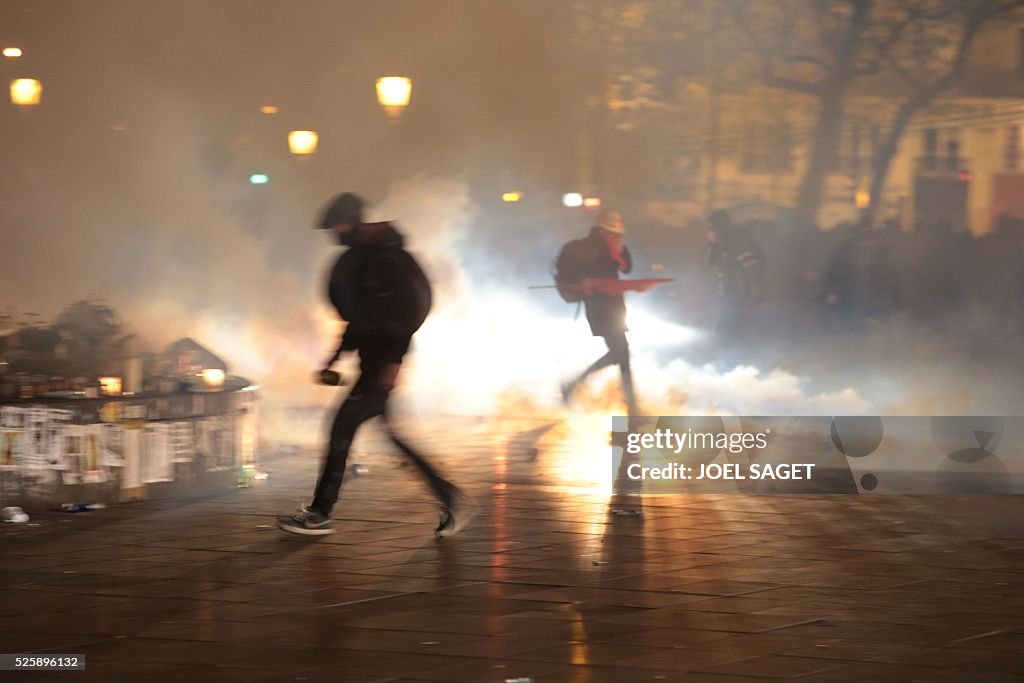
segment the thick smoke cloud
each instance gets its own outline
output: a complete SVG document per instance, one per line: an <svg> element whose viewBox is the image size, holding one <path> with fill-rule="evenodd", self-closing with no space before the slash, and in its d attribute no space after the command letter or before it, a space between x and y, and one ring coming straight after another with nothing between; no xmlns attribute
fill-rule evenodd
<svg viewBox="0 0 1024 683"><path fill-rule="evenodd" d="M279 441L317 441L321 436L321 411L338 397L335 391L311 384L311 374L331 351L342 328L323 301L323 276L337 250L326 236L304 225L287 227L293 257L283 260L272 237L255 234L213 198L215 190L197 173L182 189L195 199L189 206L151 206L152 218L166 217L142 235L111 230L67 234L68 247L50 258L65 284L44 294L22 286L18 301L45 309L66 303L70 282L80 292L102 292L153 350L180 336L193 336L230 360L235 371L263 386L265 434ZM495 414L512 409L528 416L561 414L557 384L603 352L601 341L591 337L583 319L573 320L572 306L550 303L553 291L525 289L535 279L515 276L515 264L476 248L473 231L489 221L472 202L464 179L419 177L396 181L382 200L371 208L371 220L395 220L435 283L436 307L416 340L399 395L416 414ZM856 358L856 347L882 349L912 337L911 329L841 341L831 353L806 347L807 365L820 373L812 379L785 369L703 364L690 360L692 348L708 342L707 332L662 320L646 309L644 295L631 295L630 315L637 381L645 408L652 413L811 414L861 414L893 407L971 407L936 375L915 380L923 395L918 397L906 371L881 383L867 373L855 378L837 361ZM618 408L617 375L610 368L583 391L579 411L608 413ZM190 150L169 145L161 151L165 165L186 168L195 163ZM18 272L5 272L9 291L18 291ZM351 359L344 368L350 375L356 371ZM838 363L828 370L828 358Z"/></svg>
<svg viewBox="0 0 1024 683"><path fill-rule="evenodd" d="M443 3L443 8L416 2L369 4L315 2L299 14L279 3L236 3L227 9L191 1L168 3L63 3L62 22L36 21L35 64L46 84L45 106L16 118L6 111L0 139L11 162L0 169L0 218L7 257L0 271L3 307L51 318L65 305L83 297L99 297L117 309L152 351L181 336L193 336L263 387L265 432L280 440L322 439L321 413L340 393L308 381L335 344L341 327L323 298L323 278L337 247L310 226L317 208L332 192L355 189L377 200L371 218L396 220L436 283L436 309L418 337L399 392L407 408L418 413L562 415L557 386L603 352L601 345L552 291L525 288L548 283L547 268L561 242L586 231L584 219L552 211L518 231L479 198L505 188L542 189L556 200L573 156L575 82L594 65L572 64L558 39L523 52L521 38L558 19L548 3ZM952 303L944 332L892 320L855 331L788 328L766 314L736 362L717 361L705 320L669 314L649 294L629 297L636 380L647 413L900 414L1013 413L1023 406L1004 360L966 355L947 343L962 330L987 326L975 310ZM399 126L384 122L372 99L372 77L384 69L415 69L414 104ZM617 377L611 368L584 387L576 413L606 414L617 409ZM312 122L321 127L323 148L308 164L286 156L283 132ZM452 17L471 19L481 30L451 36L457 46L431 41ZM264 161L272 183L257 190L245 180ZM257 107L268 99L282 104L280 119L260 118ZM346 21L367 29L340 40L337 26ZM686 283L708 278L690 257ZM798 254L797 262L824 258L820 251ZM191 18L212 11L201 32ZM96 78L75 79L71 62ZM292 18L294 31L275 30Z"/></svg>
<svg viewBox="0 0 1024 683"><path fill-rule="evenodd" d="M515 265L496 252L484 257L473 245L473 227L490 223L471 203L465 181L422 177L396 183L374 212L376 218L393 218L408 233L411 250L420 258L436 284L436 305L431 317L417 336L417 345L406 372L407 385L403 394L419 412L486 414L512 409L536 415L561 411L558 387L561 380L580 370L604 351L601 341L592 337L583 319L574 320L572 305L549 306L549 299L556 296L552 290L526 290L535 281L515 274ZM636 374L647 410L666 414L703 412L805 414L864 413L871 405L850 386L827 392L810 392L800 377L782 370L763 371L742 366L719 371L709 366L694 366L686 361L688 346L706 338L706 332L665 321L644 309L643 295L635 295L630 315ZM596 378L589 396L585 391L581 403L590 409L607 411L618 408L615 371L609 370ZM553 257L557 243L547 245ZM664 358L678 356L666 365Z"/></svg>

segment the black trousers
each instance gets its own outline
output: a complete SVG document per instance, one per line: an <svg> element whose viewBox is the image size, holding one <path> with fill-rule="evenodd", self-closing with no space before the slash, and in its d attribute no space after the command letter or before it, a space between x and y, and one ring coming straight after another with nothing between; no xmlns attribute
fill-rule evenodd
<svg viewBox="0 0 1024 683"><path fill-rule="evenodd" d="M316 487L311 508L328 516L338 499L352 442L359 427L368 420L381 415L391 441L418 469L441 504L448 507L456 488L439 474L421 455L396 435L387 418L387 403L390 392L381 388L379 380L386 363L363 359L360 376L351 392L339 409L332 425L328 450Z"/></svg>
<svg viewBox="0 0 1024 683"><path fill-rule="evenodd" d="M603 336L609 351L596 361L581 374L572 384L577 385L593 373L611 365L618 365L620 369L623 392L627 405L629 416L637 416L638 410L635 395L631 370L629 345L624 331L607 334Z"/></svg>

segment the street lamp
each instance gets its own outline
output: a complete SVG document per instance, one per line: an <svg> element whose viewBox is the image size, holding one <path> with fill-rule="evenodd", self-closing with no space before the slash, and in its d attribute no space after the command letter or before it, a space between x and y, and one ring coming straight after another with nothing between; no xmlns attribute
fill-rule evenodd
<svg viewBox="0 0 1024 683"><path fill-rule="evenodd" d="M303 130L296 130L290 132L288 136L289 149L292 154L299 155L312 155L316 151L318 143L318 135L315 131Z"/></svg>
<svg viewBox="0 0 1024 683"><path fill-rule="evenodd" d="M34 106L39 104L41 99L42 85L37 79L20 78L12 81L10 85L10 94L12 103L25 106Z"/></svg>
<svg viewBox="0 0 1024 683"><path fill-rule="evenodd" d="M583 196L579 193L574 192L564 194L562 198L562 202L564 206L572 208L583 206Z"/></svg>
<svg viewBox="0 0 1024 683"><path fill-rule="evenodd" d="M378 103L383 106L388 116L392 118L397 118L409 103L411 95L411 79L405 77L390 76L377 78L376 85Z"/></svg>
<svg viewBox="0 0 1024 683"><path fill-rule="evenodd" d="M23 53L21 49L16 47L7 47L3 49L2 53L4 57L14 59L21 57Z"/></svg>

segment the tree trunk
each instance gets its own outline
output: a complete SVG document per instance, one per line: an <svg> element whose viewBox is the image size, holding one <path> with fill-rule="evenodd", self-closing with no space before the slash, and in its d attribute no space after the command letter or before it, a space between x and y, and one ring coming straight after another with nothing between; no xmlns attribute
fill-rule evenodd
<svg viewBox="0 0 1024 683"><path fill-rule="evenodd" d="M820 107L810 147L809 157L798 192L796 200L797 215L801 225L816 225L816 218L822 202L828 176L835 166L841 129L843 89L833 88L820 99Z"/></svg>
<svg viewBox="0 0 1024 683"><path fill-rule="evenodd" d="M796 205L797 216L802 225L816 225L817 214L821 206L829 175L835 167L841 134L844 96L853 78L858 53L865 29L869 22L872 4L871 0L851 0L852 14L841 44L835 55L835 66L826 82L822 83L819 98L820 107L812 141L808 163L798 191Z"/></svg>
<svg viewBox="0 0 1024 683"><path fill-rule="evenodd" d="M869 203L865 212L865 219L870 225L875 219L882 202L883 192L892 161L898 151L901 139L913 115L920 107L912 107L905 105L901 107L887 133L884 140L877 150L873 153L869 194Z"/></svg>
<svg viewBox="0 0 1024 683"><path fill-rule="evenodd" d="M884 141L873 155L869 205L866 212L866 218L870 221L874 220L881 205L884 187L892 161L898 151L900 141L913 116L936 99L941 94L955 84L962 75L969 49L980 26L1004 10L999 10L987 15L983 13L969 17L961 35L954 60L948 72L939 79L923 85L910 96L900 107L895 116Z"/></svg>

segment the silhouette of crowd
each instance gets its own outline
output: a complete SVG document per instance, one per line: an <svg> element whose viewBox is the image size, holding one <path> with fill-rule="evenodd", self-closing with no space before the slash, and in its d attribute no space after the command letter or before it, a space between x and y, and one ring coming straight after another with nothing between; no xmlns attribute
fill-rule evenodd
<svg viewBox="0 0 1024 683"><path fill-rule="evenodd" d="M990 232L977 237L965 229L957 230L947 222L940 221L905 232L891 221L878 227L861 224L836 228L844 238L832 251L820 281L820 303L840 316L861 319L901 313L921 322L948 322L959 320L977 327L980 333L1020 333L1024 296L1024 270L1020 266L1024 257L1024 221L1001 215Z"/></svg>

